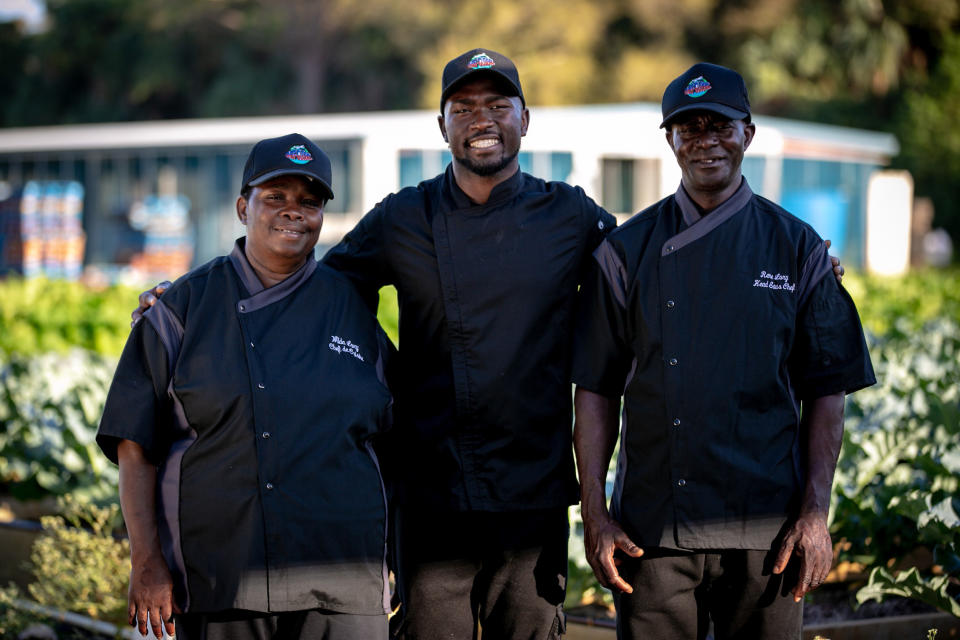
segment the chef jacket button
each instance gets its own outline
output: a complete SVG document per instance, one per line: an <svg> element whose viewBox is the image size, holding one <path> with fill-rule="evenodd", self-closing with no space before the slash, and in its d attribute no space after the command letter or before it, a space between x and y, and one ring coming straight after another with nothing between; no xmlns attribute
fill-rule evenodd
<svg viewBox="0 0 960 640"><path fill-rule="evenodd" d="M240 311L245 311L245 305L243 304L239 304L238 306Z"/></svg>
<svg viewBox="0 0 960 640"><path fill-rule="evenodd" d="M677 486L680 487L684 487L686 484L686 480L681 478L677 482Z"/></svg>
<svg viewBox="0 0 960 640"><path fill-rule="evenodd" d="M265 439L269 439L271 435L270 432L263 432L262 434L262 438Z"/></svg>
<svg viewBox="0 0 960 640"><path fill-rule="evenodd" d="M668 361L671 366L675 366L678 364L678 360L676 358L672 358Z"/></svg>
<svg viewBox="0 0 960 640"><path fill-rule="evenodd" d="M666 251L668 252L672 252L674 249L674 245L669 245L666 247Z"/></svg>
<svg viewBox="0 0 960 640"><path fill-rule="evenodd" d="M258 388L261 389L265 389L265 385L262 383L258 383Z"/></svg>
<svg viewBox="0 0 960 640"><path fill-rule="evenodd" d="M673 421L673 426L678 427L680 426L681 422L682 421L678 418L675 418Z"/></svg>
<svg viewBox="0 0 960 640"><path fill-rule="evenodd" d="M268 482L265 486L267 490L271 490L275 487L274 486L272 483Z"/></svg>
<svg viewBox="0 0 960 640"><path fill-rule="evenodd" d="M250 342L250 346L251 348L255 348L255 344L252 342Z"/></svg>
<svg viewBox="0 0 960 640"><path fill-rule="evenodd" d="M598 220L598 226L599 230L603 230L604 228L604 223L601 219L599 222Z"/></svg>
<svg viewBox="0 0 960 640"><path fill-rule="evenodd" d="M666 307L669 309L673 309L675 306L675 302L672 300L668 300L666 303Z"/></svg>

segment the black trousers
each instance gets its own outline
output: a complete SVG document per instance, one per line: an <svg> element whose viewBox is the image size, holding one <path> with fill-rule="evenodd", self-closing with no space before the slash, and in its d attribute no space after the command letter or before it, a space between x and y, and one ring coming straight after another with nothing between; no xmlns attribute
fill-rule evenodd
<svg viewBox="0 0 960 640"><path fill-rule="evenodd" d="M506 513L478 512L454 513L418 512L401 509L396 515L396 544L397 582L402 605L394 638L405 640L474 640L481 626L484 640L554 640L563 633L565 622L562 606L565 594L569 526L566 508Z"/></svg>
<svg viewBox="0 0 960 640"><path fill-rule="evenodd" d="M771 551L749 550L725 550L703 553L690 553L648 549L642 558L625 560L619 567L620 574L634 589L632 594L614 593L617 616L617 637L621 640L705 640L712 618L715 640L800 640L802 625L802 602L796 604L790 591L797 581L792 562L787 571L781 575L773 575L771 569L775 554Z"/></svg>
<svg viewBox="0 0 960 640"><path fill-rule="evenodd" d="M353 615L320 610L305 610L272 614L246 611L230 611L214 613L188 613L175 616L177 640L378 640L386 640L388 636L387 615ZM148 636L152 637L152 633L148 628Z"/></svg>

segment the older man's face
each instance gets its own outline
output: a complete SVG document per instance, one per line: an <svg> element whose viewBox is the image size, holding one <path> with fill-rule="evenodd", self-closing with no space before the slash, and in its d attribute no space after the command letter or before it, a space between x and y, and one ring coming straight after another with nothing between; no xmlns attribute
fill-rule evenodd
<svg viewBox="0 0 960 640"><path fill-rule="evenodd" d="M714 194L737 188L740 183L743 156L755 133L755 126L740 120L732 120L712 112L694 111L677 118L670 126L666 136L682 171L683 185L692 196L698 193Z"/></svg>

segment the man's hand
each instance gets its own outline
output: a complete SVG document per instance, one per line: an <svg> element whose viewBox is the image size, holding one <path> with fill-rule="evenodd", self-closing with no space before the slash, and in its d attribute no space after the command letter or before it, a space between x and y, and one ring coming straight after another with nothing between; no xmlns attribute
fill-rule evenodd
<svg viewBox="0 0 960 640"><path fill-rule="evenodd" d="M173 613L182 613L174 602L172 578L163 557L152 553L150 557L133 560L128 593L128 624L137 626L141 635L147 636L148 613L150 626L156 638L162 638L162 626L166 626L166 632L171 637L175 635L175 627L172 617Z"/></svg>
<svg viewBox="0 0 960 640"><path fill-rule="evenodd" d="M772 572L779 575L785 570L792 556L796 556L800 563L798 582L792 591L796 602L801 601L804 595L819 586L830 571L833 559L832 543L827 526L826 514L808 513L799 516L788 531L781 546Z"/></svg>
<svg viewBox="0 0 960 640"><path fill-rule="evenodd" d="M643 555L643 550L631 540L616 521L609 517L592 519L584 515L584 542L586 558L599 582L608 589L615 589L627 593L632 593L632 586L621 577L617 569L621 561L614 556L618 549L629 556L636 558Z"/></svg>
<svg viewBox="0 0 960 640"><path fill-rule="evenodd" d="M131 321L131 329L142 319L143 315L149 308L153 306L159 296L171 286L171 282L167 281L163 281L151 289L140 294L138 299L139 307L131 313L132 323Z"/></svg>
<svg viewBox="0 0 960 640"><path fill-rule="evenodd" d="M839 284L842 284L842 280L845 270L839 259L835 256L829 255L830 260L832 264L834 274ZM826 249L829 250L832 241L828 239L824 241Z"/></svg>

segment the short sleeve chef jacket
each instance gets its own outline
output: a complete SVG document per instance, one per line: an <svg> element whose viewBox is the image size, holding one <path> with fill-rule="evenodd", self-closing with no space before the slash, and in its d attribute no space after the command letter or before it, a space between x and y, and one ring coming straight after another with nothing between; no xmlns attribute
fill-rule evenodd
<svg viewBox="0 0 960 640"><path fill-rule="evenodd" d="M400 476L400 501L445 510L507 511L567 506L578 498L571 449L570 345L576 291L591 262L590 254L616 222L579 189L563 183L547 182L519 172L495 187L485 205L474 204L456 184L451 167L444 174L383 199L323 260L352 279L363 293L374 298L381 285L396 285L400 310L400 345L393 453L390 477Z"/></svg>
<svg viewBox="0 0 960 640"><path fill-rule="evenodd" d="M703 218L684 189L639 213L612 234L596 251L597 273L586 289L580 306L573 380L581 387L610 397L624 395L624 414L612 512L639 545L690 549L768 549L800 496L803 471L800 465L800 401L841 392L851 392L876 382L853 301L835 281L824 245L812 228L769 201L752 193L745 180L731 198Z"/></svg>
<svg viewBox="0 0 960 640"><path fill-rule="evenodd" d="M218 258L179 279L133 330L122 355L105 406L97 441L113 461L121 439L137 442L158 465L158 518L163 550L174 577L175 595L180 605L195 613L236 609L275 612L320 608L352 614L383 614L388 608L385 557L386 511L384 490L370 439L389 426L391 397L383 381L391 346L366 305L346 279L311 259L287 280L265 290L245 257L242 238L229 256Z"/></svg>

